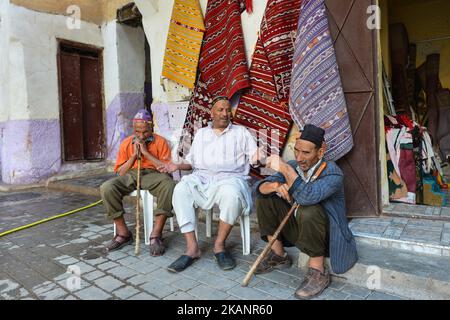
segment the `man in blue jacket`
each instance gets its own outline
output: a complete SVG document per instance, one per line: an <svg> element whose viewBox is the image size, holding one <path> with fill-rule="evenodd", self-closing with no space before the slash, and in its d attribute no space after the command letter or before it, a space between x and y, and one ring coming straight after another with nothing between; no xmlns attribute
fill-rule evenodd
<svg viewBox="0 0 450 320"><path fill-rule="evenodd" d="M346 215L343 180L343 173L335 162L329 161L320 176L312 178L322 163L326 147L324 140L324 130L313 125L306 124L294 147L295 159L286 163L278 156L272 156L267 159L267 167L278 172L255 185L257 195L256 208L261 236L263 240L269 241L283 218L295 202L301 205L295 214L288 221L266 257L261 263L255 273L263 273L278 269L289 267L293 262L284 250L285 246L295 246L310 257L308 271L303 281L295 293L296 298L308 299L320 294L330 284L330 276L324 265L324 257L330 257L332 271L336 273L344 273L356 263L357 257L355 240L348 226Z"/></svg>

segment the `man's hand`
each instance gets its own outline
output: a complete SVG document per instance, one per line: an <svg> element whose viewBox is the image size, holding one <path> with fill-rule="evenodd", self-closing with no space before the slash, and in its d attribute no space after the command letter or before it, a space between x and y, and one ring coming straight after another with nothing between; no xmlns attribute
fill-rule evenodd
<svg viewBox="0 0 450 320"><path fill-rule="evenodd" d="M279 185L276 189L276 193L282 198L291 203L291 199L292 200L289 194L289 188L287 184L284 184L278 183Z"/></svg>
<svg viewBox="0 0 450 320"><path fill-rule="evenodd" d="M172 173L178 170L178 165L177 165L172 162L167 162L169 163L163 163L157 167L157 170L163 173Z"/></svg>
<svg viewBox="0 0 450 320"><path fill-rule="evenodd" d="M139 148L138 143L134 143L133 146L133 151L132 158L133 156L135 160L136 159L138 155L138 152Z"/></svg>

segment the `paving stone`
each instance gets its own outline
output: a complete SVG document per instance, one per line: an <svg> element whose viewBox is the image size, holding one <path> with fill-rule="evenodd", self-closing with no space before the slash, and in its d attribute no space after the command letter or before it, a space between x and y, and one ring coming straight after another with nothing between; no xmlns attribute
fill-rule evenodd
<svg viewBox="0 0 450 320"><path fill-rule="evenodd" d="M128 256L128 255L120 251L116 250L117 251L110 252L108 253L107 258L112 261L116 261L120 259L122 259Z"/></svg>
<svg viewBox="0 0 450 320"><path fill-rule="evenodd" d="M119 265L119 266L113 268L108 270L107 273L111 274L117 278L125 280L137 275L136 271L127 267Z"/></svg>
<svg viewBox="0 0 450 320"><path fill-rule="evenodd" d="M124 285L124 283L110 276L106 276L102 278L100 278L94 281L95 285L99 287L107 292L111 292L120 287Z"/></svg>
<svg viewBox="0 0 450 320"><path fill-rule="evenodd" d="M403 299L397 296L379 292L375 291L374 291L365 299L368 300L403 300Z"/></svg>
<svg viewBox="0 0 450 320"><path fill-rule="evenodd" d="M85 279L89 281L92 281L101 277L105 275L102 271L96 270L81 276Z"/></svg>
<svg viewBox="0 0 450 320"><path fill-rule="evenodd" d="M112 268L116 267L120 264L113 262L109 261L109 262L104 263L97 266L98 269L105 271Z"/></svg>
<svg viewBox="0 0 450 320"><path fill-rule="evenodd" d="M261 281L252 288L254 288L263 291L263 292L275 297L279 299L286 299L292 295L294 291L290 288L289 288L282 286L274 286L273 283L266 281Z"/></svg>
<svg viewBox="0 0 450 320"><path fill-rule="evenodd" d="M186 278L180 278L182 279L178 279L170 284L177 289L180 289L184 291L187 291L201 284L200 283L200 282L190 279Z"/></svg>
<svg viewBox="0 0 450 320"><path fill-rule="evenodd" d="M160 267L152 263L150 263L146 261L141 261L137 263L129 265L128 268L130 268L134 270L134 272L138 272L144 274L151 273L156 270L160 269Z"/></svg>
<svg viewBox="0 0 450 320"><path fill-rule="evenodd" d="M141 260L133 256L128 256L125 258L121 259L117 261L116 262L122 265L126 266L130 266L135 264L141 262Z"/></svg>
<svg viewBox="0 0 450 320"><path fill-rule="evenodd" d="M340 291L351 295L358 296L362 298L366 298L371 292L372 291L366 288L353 285L349 284L346 284Z"/></svg>
<svg viewBox="0 0 450 320"><path fill-rule="evenodd" d="M210 287L205 285L199 285L187 291L187 293L199 299L205 300L209 300L213 299L216 300L220 300L225 299L228 295L228 294L224 292Z"/></svg>
<svg viewBox="0 0 450 320"><path fill-rule="evenodd" d="M111 295L107 293L99 288L94 286L89 286L91 287L86 288L75 293L76 294L74 295L83 300L105 300L111 298Z"/></svg>
<svg viewBox="0 0 450 320"><path fill-rule="evenodd" d="M38 296L43 294L44 293L54 289L57 287L57 284L52 282L46 282L46 283L39 286L37 286L31 290Z"/></svg>
<svg viewBox="0 0 450 320"><path fill-rule="evenodd" d="M121 299L126 299L140 292L136 289L130 286L128 286L117 290L113 292L114 295Z"/></svg>
<svg viewBox="0 0 450 320"><path fill-rule="evenodd" d="M177 289L158 280L154 279L152 279L146 283L139 286L143 289L143 290L159 298L163 298L167 296L172 293L177 291Z"/></svg>
<svg viewBox="0 0 450 320"><path fill-rule="evenodd" d="M127 280L127 282L128 282L134 285L140 285L152 280L151 276L138 274Z"/></svg>
<svg viewBox="0 0 450 320"><path fill-rule="evenodd" d="M194 300L195 298L195 297L185 292L181 291L177 291L165 297L163 300Z"/></svg>
<svg viewBox="0 0 450 320"><path fill-rule="evenodd" d="M345 300L349 295L349 294L338 291L331 290L323 297L321 297L325 300Z"/></svg>
<svg viewBox="0 0 450 320"><path fill-rule="evenodd" d="M333 289L337 291L341 290L346 284L345 282L341 281L337 281L332 279L328 287Z"/></svg>
<svg viewBox="0 0 450 320"><path fill-rule="evenodd" d="M94 266L108 262L110 260L100 257L102 258L90 259L83 260L87 263L93 266Z"/></svg>
<svg viewBox="0 0 450 320"><path fill-rule="evenodd" d="M441 244L445 246L450 246L450 232L448 233L443 233L442 236L441 240Z"/></svg>
<svg viewBox="0 0 450 320"><path fill-rule="evenodd" d="M46 300L53 300L62 299L66 296L68 295L66 291L59 287L57 288L52 290L44 293L40 295L39 296L38 294L39 298Z"/></svg>
<svg viewBox="0 0 450 320"><path fill-rule="evenodd" d="M219 290L226 291L238 285L239 285L239 283L235 281L221 276L215 275L214 276L206 277L199 278L198 281L211 287L215 288Z"/></svg>
<svg viewBox="0 0 450 320"><path fill-rule="evenodd" d="M159 299L149 294L143 292L129 298L127 299L130 300L157 300Z"/></svg>
<svg viewBox="0 0 450 320"><path fill-rule="evenodd" d="M248 287L237 286L226 292L241 299L248 300L264 300L268 298L268 294L253 288L249 287Z"/></svg>
<svg viewBox="0 0 450 320"><path fill-rule="evenodd" d="M64 265L71 265L75 264L79 262L79 260L72 257L69 257L69 258L57 261L60 263Z"/></svg>

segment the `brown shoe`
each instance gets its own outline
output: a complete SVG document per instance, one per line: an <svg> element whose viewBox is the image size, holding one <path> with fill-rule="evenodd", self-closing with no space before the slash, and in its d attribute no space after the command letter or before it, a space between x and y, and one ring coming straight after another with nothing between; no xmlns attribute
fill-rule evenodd
<svg viewBox="0 0 450 320"><path fill-rule="evenodd" d="M261 274L273 271L275 269L283 269L288 268L291 266L292 262L291 258L288 256L286 252L285 252L284 256L280 256L275 253L275 252L271 250L267 255L261 262L255 272L255 274Z"/></svg>
<svg viewBox="0 0 450 320"><path fill-rule="evenodd" d="M316 269L310 267L302 283L298 288L295 293L295 297L299 299L310 299L321 294L324 289L329 286L330 280L330 276L327 270L323 273Z"/></svg>
<svg viewBox="0 0 450 320"><path fill-rule="evenodd" d="M128 244L130 244L133 242L133 238L131 233L130 232L128 236L126 236L116 235L107 245L106 243L105 250L106 252L110 252L116 250L117 250Z"/></svg>

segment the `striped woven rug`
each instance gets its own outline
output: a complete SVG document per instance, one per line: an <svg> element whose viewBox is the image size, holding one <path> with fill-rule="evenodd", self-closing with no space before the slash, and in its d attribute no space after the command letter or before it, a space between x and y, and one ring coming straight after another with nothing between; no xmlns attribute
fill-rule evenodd
<svg viewBox="0 0 450 320"><path fill-rule="evenodd" d="M300 9L301 0L269 0L263 18L260 29L260 35L257 41L250 69L251 88L244 91L233 119L233 123L244 125L252 131L258 132L257 138L259 146L267 146L267 152L271 154L280 154L285 142L292 122L288 107L288 103L291 75L291 71L295 37Z"/></svg>
<svg viewBox="0 0 450 320"><path fill-rule="evenodd" d="M301 130L307 122L325 129L325 139L327 144L326 159L331 160L337 160L350 151L353 146L353 139L343 90L328 22L324 0L303 0L300 13L293 63L292 78L289 107L292 118Z"/></svg>
<svg viewBox="0 0 450 320"><path fill-rule="evenodd" d="M172 80L193 90L195 82L199 57L203 37L205 30L202 12L198 0L175 0L172 13L167 40L162 72L162 76Z"/></svg>
<svg viewBox="0 0 450 320"><path fill-rule="evenodd" d="M246 0L209 0L206 11L205 20L206 30L200 56L199 67L199 77L189 104L187 115L183 130L183 139L179 149L180 156L185 154L189 148L189 142L194 133L194 127L205 127L210 119L210 111L212 99L217 96L226 96L230 98L239 90L247 88L250 84L241 21L241 14L245 9Z"/></svg>

